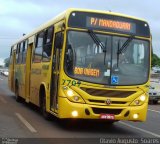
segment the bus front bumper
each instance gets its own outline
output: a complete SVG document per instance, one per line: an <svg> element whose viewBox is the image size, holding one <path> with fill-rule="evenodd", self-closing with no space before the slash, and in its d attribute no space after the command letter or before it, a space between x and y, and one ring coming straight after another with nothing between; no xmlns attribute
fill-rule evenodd
<svg viewBox="0 0 160 144"><path fill-rule="evenodd" d="M59 99L59 104L58 117L60 118L64 118L83 119L102 119L118 121L119 120L140 121L145 121L146 119L147 113L148 103L144 103L143 105L139 106L129 106L125 107L111 106L103 106L84 104L78 103L74 103L70 101L67 98L61 97Z"/></svg>

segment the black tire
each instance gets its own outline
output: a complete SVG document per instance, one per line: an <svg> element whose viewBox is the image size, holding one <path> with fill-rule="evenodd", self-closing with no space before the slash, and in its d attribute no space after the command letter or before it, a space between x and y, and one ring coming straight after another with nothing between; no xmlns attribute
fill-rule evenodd
<svg viewBox="0 0 160 144"><path fill-rule="evenodd" d="M153 104L158 104L158 100L153 100Z"/></svg>
<svg viewBox="0 0 160 144"><path fill-rule="evenodd" d="M15 98L17 102L21 102L21 97L19 95L19 87L17 82L16 81L15 88Z"/></svg>
<svg viewBox="0 0 160 144"><path fill-rule="evenodd" d="M51 118L51 114L46 111L46 96L44 95L41 100L42 100L41 103L41 111L43 116L46 120L50 120Z"/></svg>
<svg viewBox="0 0 160 144"><path fill-rule="evenodd" d="M58 121L60 125L61 126L65 128L69 128L74 127L75 123L70 119L58 119Z"/></svg>

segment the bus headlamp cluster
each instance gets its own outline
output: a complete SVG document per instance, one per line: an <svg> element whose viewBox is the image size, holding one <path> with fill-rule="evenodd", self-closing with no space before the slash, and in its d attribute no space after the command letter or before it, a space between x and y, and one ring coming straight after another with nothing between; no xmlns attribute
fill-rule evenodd
<svg viewBox="0 0 160 144"><path fill-rule="evenodd" d="M145 95L141 95L140 98L140 99L143 103L146 99L146 96Z"/></svg>
<svg viewBox="0 0 160 144"><path fill-rule="evenodd" d="M131 106L134 106L139 105L139 106L143 104L144 104L145 100L146 102L147 96L144 94L141 95L137 98L131 103Z"/></svg>
<svg viewBox="0 0 160 144"><path fill-rule="evenodd" d="M81 96L71 89L69 88L65 89L64 90L63 88L64 92L69 100L73 102L80 103L85 103L85 102Z"/></svg>

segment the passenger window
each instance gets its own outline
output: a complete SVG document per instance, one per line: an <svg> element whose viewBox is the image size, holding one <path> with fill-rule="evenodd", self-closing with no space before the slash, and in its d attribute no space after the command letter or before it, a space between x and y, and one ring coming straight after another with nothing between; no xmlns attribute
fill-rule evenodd
<svg viewBox="0 0 160 144"><path fill-rule="evenodd" d="M20 46L18 57L18 63L21 64L22 62L22 55L23 47L23 43L20 43L20 44L19 48Z"/></svg>
<svg viewBox="0 0 160 144"><path fill-rule="evenodd" d="M18 59L19 49L19 44L17 44L16 49L16 63L18 63Z"/></svg>
<svg viewBox="0 0 160 144"><path fill-rule="evenodd" d="M13 60L13 51L14 47L12 45L10 53L10 64L14 63L12 62Z"/></svg>
<svg viewBox="0 0 160 144"><path fill-rule="evenodd" d="M50 61L50 60L52 49L53 34L53 27L51 27L47 29L45 33L45 37L43 51L43 61Z"/></svg>
<svg viewBox="0 0 160 144"><path fill-rule="evenodd" d="M22 63L25 63L26 61L27 48L27 44L28 46L27 41L27 40L23 42L23 49L22 56L23 54L22 59Z"/></svg>
<svg viewBox="0 0 160 144"><path fill-rule="evenodd" d="M22 48L24 48L20 45L23 43L19 43L17 46L16 53L16 63L19 64L21 63L22 59Z"/></svg>
<svg viewBox="0 0 160 144"><path fill-rule="evenodd" d="M55 45L55 48L62 49L64 36L62 32L58 32L60 33L56 33L54 45Z"/></svg>
<svg viewBox="0 0 160 144"><path fill-rule="evenodd" d="M44 32L42 32L38 34L36 38L36 42L34 56L34 60L32 61L37 62L41 62L42 56L43 42L44 36Z"/></svg>

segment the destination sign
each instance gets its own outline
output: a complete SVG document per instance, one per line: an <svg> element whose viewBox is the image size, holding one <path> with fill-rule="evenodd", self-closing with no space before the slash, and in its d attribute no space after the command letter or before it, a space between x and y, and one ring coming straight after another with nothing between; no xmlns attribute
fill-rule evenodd
<svg viewBox="0 0 160 144"><path fill-rule="evenodd" d="M87 27L101 28L106 29L112 29L120 31L125 31L133 33L135 33L135 24L133 23L125 22L116 20L106 19L94 17L87 17Z"/></svg>
<svg viewBox="0 0 160 144"><path fill-rule="evenodd" d="M131 34L135 35L140 36L150 37L150 32L149 25L144 21L127 17L120 16L116 15L97 13L85 12L81 12L75 11L71 13L68 20L68 27L75 28L79 28L96 30L108 32L118 33L125 34Z"/></svg>

